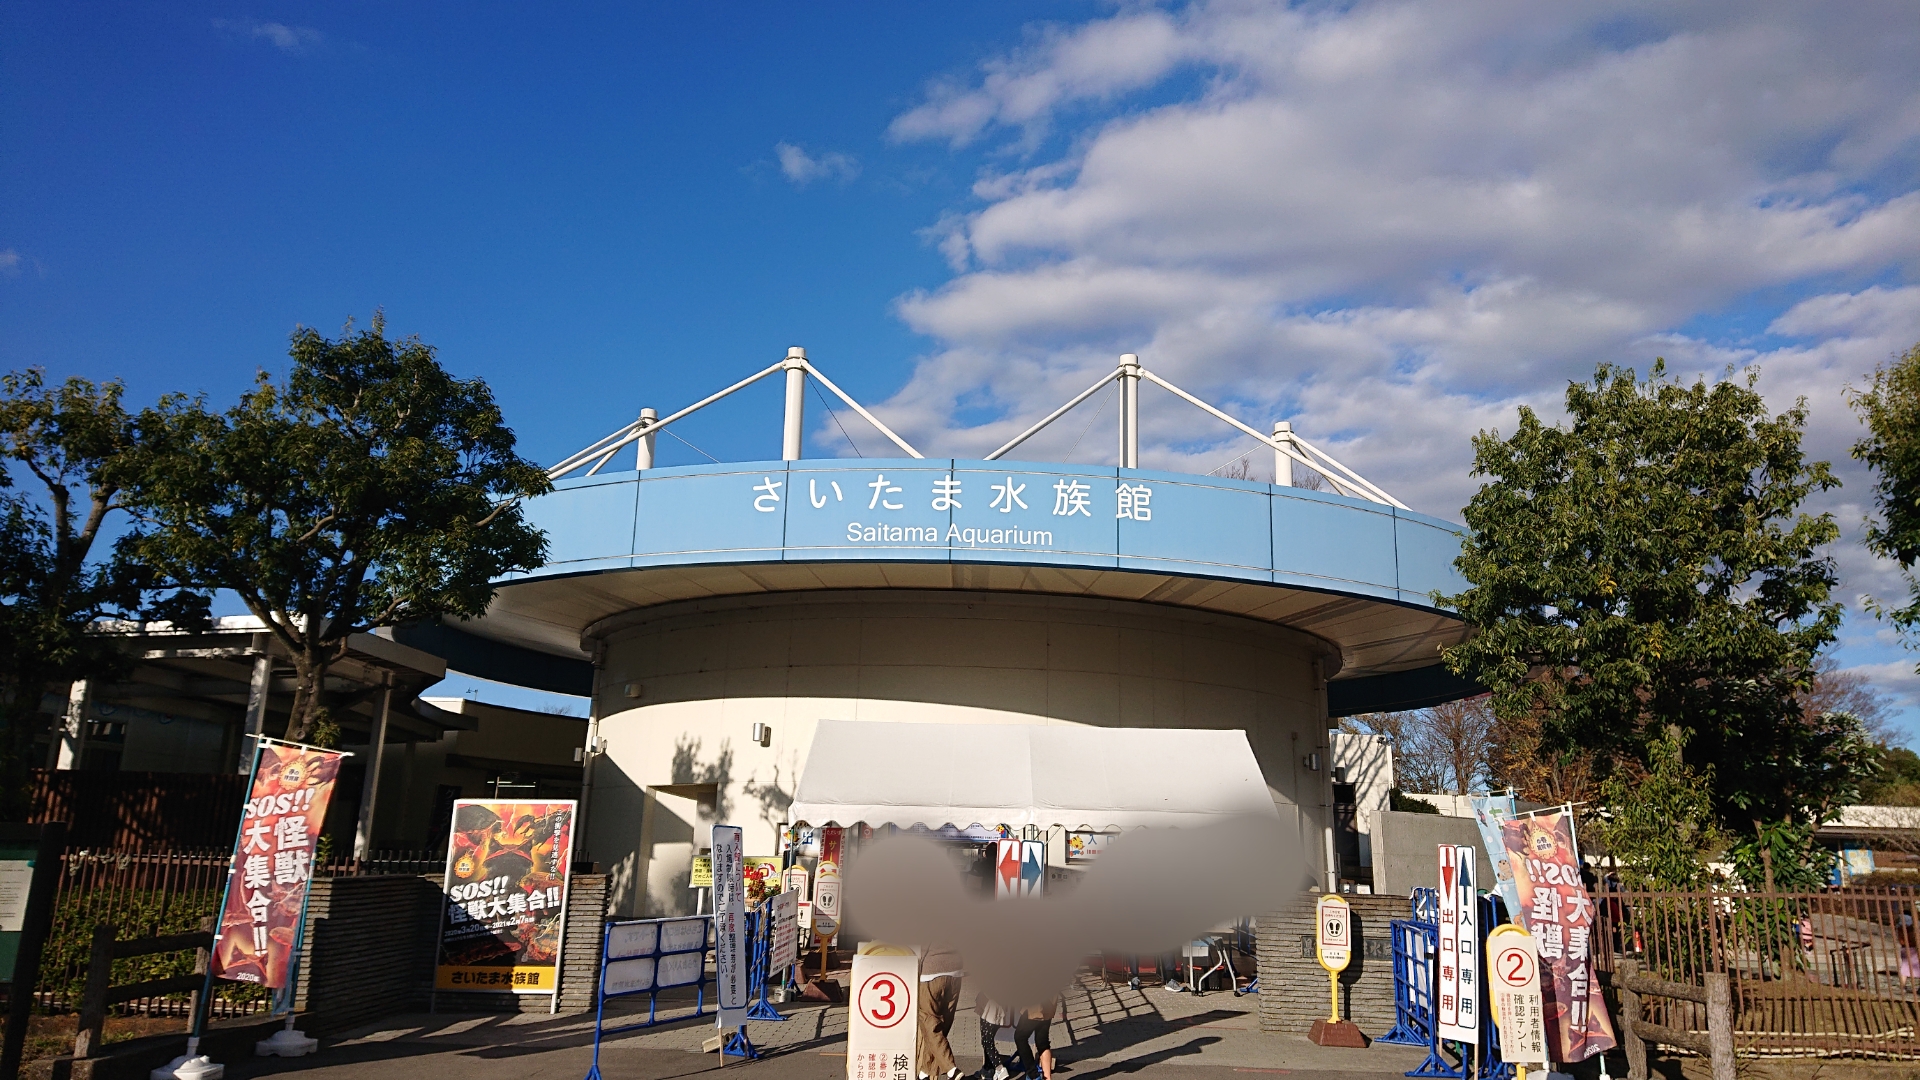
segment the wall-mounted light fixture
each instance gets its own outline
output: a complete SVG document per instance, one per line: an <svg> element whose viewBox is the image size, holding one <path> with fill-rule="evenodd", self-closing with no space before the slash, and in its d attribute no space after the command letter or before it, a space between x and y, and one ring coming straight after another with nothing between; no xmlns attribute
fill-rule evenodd
<svg viewBox="0 0 1920 1080"><path fill-rule="evenodd" d="M1320 766L1320 759L1317 752L1308 755L1302 759L1304 767L1311 771L1319 772Z"/></svg>
<svg viewBox="0 0 1920 1080"><path fill-rule="evenodd" d="M751 741L762 747L769 747L771 742L772 734L771 728L768 724L757 722L751 726Z"/></svg>

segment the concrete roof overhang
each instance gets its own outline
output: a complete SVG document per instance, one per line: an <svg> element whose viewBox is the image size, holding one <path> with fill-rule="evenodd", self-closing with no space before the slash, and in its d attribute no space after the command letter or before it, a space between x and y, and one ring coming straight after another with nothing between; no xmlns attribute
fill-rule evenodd
<svg viewBox="0 0 1920 1080"><path fill-rule="evenodd" d="M485 618L441 627L402 629L397 638L446 657L455 669L539 687L583 692L588 628L617 614L706 597L836 590L952 590L1067 595L1197 609L1280 624L1322 639L1338 650L1342 664L1330 691L1335 715L1371 707L1412 707L1473 692L1438 666L1440 649L1464 639L1468 628L1433 598L1465 588L1452 565L1460 546L1459 527L1421 514L1336 495L1237 480L1105 467L944 459L743 463L596 476L561 483L553 493L528 501L529 518L549 533L550 561L538 571L503 580Z"/></svg>

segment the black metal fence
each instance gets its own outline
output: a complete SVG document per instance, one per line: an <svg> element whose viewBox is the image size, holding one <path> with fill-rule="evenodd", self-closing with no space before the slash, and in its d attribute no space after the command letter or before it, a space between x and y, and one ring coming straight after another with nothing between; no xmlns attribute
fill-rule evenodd
<svg viewBox="0 0 1920 1080"><path fill-rule="evenodd" d="M82 850L65 854L56 891L55 914L35 994L36 1010L47 1015L77 1012L84 989L93 928L103 922L113 926L119 939L158 937L210 928L223 894L231 859L230 850L161 852ZM328 877L393 874L439 875L444 867L444 854L422 851L380 852L368 860L335 860L319 871ZM113 981L118 985L193 973L192 954L171 954L115 960ZM214 1016L246 1015L266 1009L269 992L251 984L216 980L211 1010ZM132 1000L119 1007L123 1015L184 1016L189 1005L186 994Z"/></svg>

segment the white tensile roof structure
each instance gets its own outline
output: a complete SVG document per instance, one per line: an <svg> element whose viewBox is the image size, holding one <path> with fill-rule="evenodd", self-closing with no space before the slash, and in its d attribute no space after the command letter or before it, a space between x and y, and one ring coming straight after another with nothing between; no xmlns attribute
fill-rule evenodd
<svg viewBox="0 0 1920 1080"><path fill-rule="evenodd" d="M892 824L901 828L1007 824L1098 830L1195 827L1224 819L1259 815L1280 824L1274 802L1243 730L1228 729L1105 728L1071 725L892 723L822 720L818 726L789 815L791 822L813 825Z"/></svg>

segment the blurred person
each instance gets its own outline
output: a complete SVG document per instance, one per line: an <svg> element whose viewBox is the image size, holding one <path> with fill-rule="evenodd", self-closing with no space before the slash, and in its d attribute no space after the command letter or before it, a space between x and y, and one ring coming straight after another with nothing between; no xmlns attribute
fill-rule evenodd
<svg viewBox="0 0 1920 1080"><path fill-rule="evenodd" d="M975 1005L979 1018L980 1035L984 1058L984 1063L978 1075L978 1080L1009 1080L1010 1073L999 1051L997 1039L999 1028L1015 1025L1018 1017L1014 1010L1001 1005L981 993L976 995Z"/></svg>
<svg viewBox="0 0 1920 1080"><path fill-rule="evenodd" d="M916 1012L918 1073L921 1080L937 1077L943 1080L956 1080L959 1070L948 1038L957 1012L964 972L961 954L950 946L930 946L922 953L920 965L921 992Z"/></svg>
<svg viewBox="0 0 1920 1080"><path fill-rule="evenodd" d="M1030 1007L1019 1014L1014 1026L1015 1055L1017 1071L1023 1072L1032 1080L1052 1080L1054 1057L1050 1045L1050 1029L1060 998L1056 995L1043 1004Z"/></svg>

